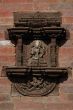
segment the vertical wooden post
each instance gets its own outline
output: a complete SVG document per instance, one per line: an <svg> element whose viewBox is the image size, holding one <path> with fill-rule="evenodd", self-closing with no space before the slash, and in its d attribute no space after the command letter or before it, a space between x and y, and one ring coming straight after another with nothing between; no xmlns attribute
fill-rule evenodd
<svg viewBox="0 0 73 110"><path fill-rule="evenodd" d="M22 37L20 36L18 36L16 48L16 64L17 66L21 66L22 64Z"/></svg>
<svg viewBox="0 0 73 110"><path fill-rule="evenodd" d="M50 52L50 61L51 67L56 67L58 64L58 59L57 61L58 53L58 48L56 43L56 39L57 38L53 37L51 39Z"/></svg>
<svg viewBox="0 0 73 110"><path fill-rule="evenodd" d="M23 45L23 66L26 66L27 62L26 57L27 57L26 53L27 55L26 50L26 46L24 42Z"/></svg>

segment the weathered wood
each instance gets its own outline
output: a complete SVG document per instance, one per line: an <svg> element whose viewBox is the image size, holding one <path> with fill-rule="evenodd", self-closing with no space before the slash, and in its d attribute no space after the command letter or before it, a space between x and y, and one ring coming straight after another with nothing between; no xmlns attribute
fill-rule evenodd
<svg viewBox="0 0 73 110"><path fill-rule="evenodd" d="M43 96L48 94L53 91L58 83L60 78L68 75L68 69L66 68L59 68L58 65L58 42L60 42L66 38L66 33L65 29L60 26L61 24L61 15L58 11L58 13L44 13L40 12L34 13L18 13L18 12L14 14L14 21L15 27L13 28L8 29L9 36L10 40L15 42L16 50L16 66L12 67L6 67L5 70L7 75L14 84L14 85L18 92L24 95L33 96Z"/></svg>

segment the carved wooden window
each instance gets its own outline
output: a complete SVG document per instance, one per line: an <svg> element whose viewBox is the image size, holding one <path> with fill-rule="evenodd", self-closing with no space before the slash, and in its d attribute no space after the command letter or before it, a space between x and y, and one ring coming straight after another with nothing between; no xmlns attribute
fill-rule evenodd
<svg viewBox="0 0 73 110"><path fill-rule="evenodd" d="M9 37L15 44L16 48L16 65L13 67L7 67L6 70L7 74L10 75L17 75L14 77L17 77L16 79L16 83L14 82L15 87L17 90L19 92L24 95L28 95L31 96L35 95L40 96L45 95L53 91L56 86L58 82L60 77L68 73L68 71L66 68L62 68L58 67L58 53L59 43L61 43L61 41L66 39L66 33L65 29L61 27L61 15L59 12L55 13L44 13L38 12L36 13L15 13L14 20L15 27L10 29L8 29ZM22 77L18 77L19 76L23 76ZM26 77L23 77L24 75Z"/></svg>

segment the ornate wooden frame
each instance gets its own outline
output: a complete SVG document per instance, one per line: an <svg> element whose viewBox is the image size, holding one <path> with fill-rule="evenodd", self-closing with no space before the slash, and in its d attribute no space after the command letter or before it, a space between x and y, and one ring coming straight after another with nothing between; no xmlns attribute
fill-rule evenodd
<svg viewBox="0 0 73 110"><path fill-rule="evenodd" d="M24 95L33 96L42 96L46 95L54 90L60 79L60 77L67 76L68 72L68 69L66 68L62 68L58 67L58 50L59 46L58 43L66 39L66 30L60 26L61 24L61 15L59 12L55 13L44 13L40 12L34 13L25 13L21 12L23 13L14 13L14 21L15 27L10 29L8 29L9 37L9 39L15 43L16 47L16 65L12 67L6 67L5 70L7 74L10 79L12 78L14 85L18 92ZM25 43L29 44L27 45L31 44L26 42L29 41L32 43L34 41L36 42L32 49L32 53L31 51L32 57L33 59L38 62L39 61L34 59L38 59L41 60L38 58L43 57L44 46L43 48L44 43L42 46L39 46L39 42L44 41L44 42L49 41L50 46L49 47L50 53L48 53L49 57L49 64L46 66L39 65L39 62L36 66L32 66L32 63L29 67L26 62L26 65L24 61L28 62L26 59L26 53L25 49L26 49ZM47 63L48 58L48 56L46 61ZM38 49L41 48L40 50ZM35 51L36 49L36 53ZM42 52L39 52L40 51ZM14 79L16 80L13 80Z"/></svg>

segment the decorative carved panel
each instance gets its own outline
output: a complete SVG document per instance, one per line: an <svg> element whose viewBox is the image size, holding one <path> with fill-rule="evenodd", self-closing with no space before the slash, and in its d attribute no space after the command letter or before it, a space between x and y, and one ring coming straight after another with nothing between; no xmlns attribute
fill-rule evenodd
<svg viewBox="0 0 73 110"><path fill-rule="evenodd" d="M36 13L15 13L14 16L14 21L15 27L8 30L10 40L14 42L16 47L16 65L12 67L6 67L5 70L7 74L10 79L14 84L15 87L18 92L24 95L33 96L43 96L48 94L53 91L59 82L60 78L68 74L68 69L64 68L59 68L58 65L58 51L59 47L58 43L65 39L66 39L66 31L64 28L60 27L61 23L61 15L59 12L55 13L44 13L38 12Z"/></svg>

